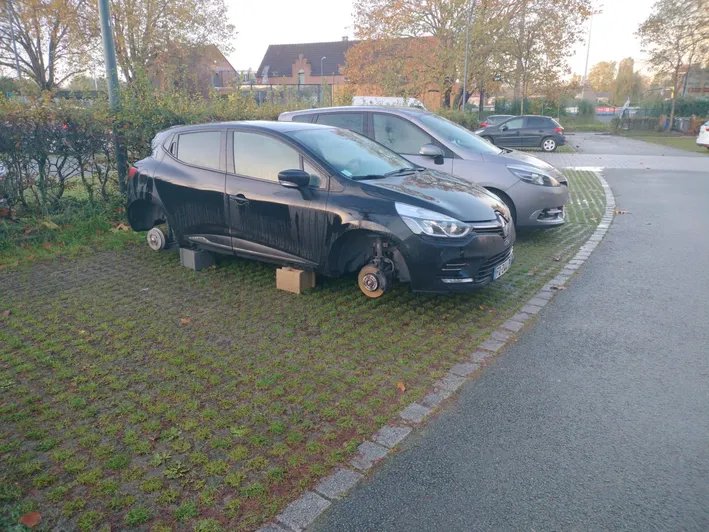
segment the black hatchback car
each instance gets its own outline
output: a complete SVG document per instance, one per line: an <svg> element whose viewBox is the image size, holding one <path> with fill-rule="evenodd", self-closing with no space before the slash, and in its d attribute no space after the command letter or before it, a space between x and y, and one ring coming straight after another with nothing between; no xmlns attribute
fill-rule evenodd
<svg viewBox="0 0 709 532"><path fill-rule="evenodd" d="M560 146L564 145L566 141L564 134L564 130L558 122L551 117L527 115L527 116L512 117L502 122L479 129L475 133L498 146L515 148L524 147L537 147L546 152L553 152Z"/></svg>
<svg viewBox="0 0 709 532"><path fill-rule="evenodd" d="M134 230L148 231L148 241L154 249L162 249L170 238L182 247L207 250L291 266L329 276L358 272L359 287L368 297L380 297L396 279L409 283L414 292L453 292L484 286L504 274L512 262L515 232L508 209L498 198L477 185L417 166L374 141L348 130L313 124L268 122L238 122L177 127L159 133L154 139L152 154L134 165L129 172L128 220ZM163 223L169 228L164 234L158 227Z"/></svg>

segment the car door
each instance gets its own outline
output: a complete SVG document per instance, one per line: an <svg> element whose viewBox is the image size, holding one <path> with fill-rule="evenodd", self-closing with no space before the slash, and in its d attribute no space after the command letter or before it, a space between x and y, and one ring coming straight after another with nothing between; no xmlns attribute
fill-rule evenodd
<svg viewBox="0 0 709 532"><path fill-rule="evenodd" d="M541 145L541 140L546 135L550 125L549 121L545 117L531 116L525 117L525 126L521 135L522 139L521 146L532 147L537 147Z"/></svg>
<svg viewBox="0 0 709 532"><path fill-rule="evenodd" d="M510 147L521 147L521 133L524 126L524 117L517 117L500 124L498 132L493 137L494 142L496 145Z"/></svg>
<svg viewBox="0 0 709 532"><path fill-rule="evenodd" d="M232 130L227 141L229 149L226 191L229 208L229 228L233 252L240 255L315 268L323 262L326 252L324 244L330 219L327 212L328 182L327 174L284 139L267 133L241 130ZM278 173L289 169L302 169L311 174L311 185L303 188L287 188L278 182Z"/></svg>
<svg viewBox="0 0 709 532"><path fill-rule="evenodd" d="M217 251L231 251L231 240L228 234L228 216L224 197L225 185L225 131L215 129L182 132L175 134L168 147L168 152L159 166L155 169L154 180L156 189L167 215L172 230L187 239L212 248Z"/></svg>
<svg viewBox="0 0 709 532"><path fill-rule="evenodd" d="M452 173L453 154L429 134L416 125L402 117L391 114L376 112L371 114L371 138L399 154L414 163L424 167L448 173ZM420 155L420 151L423 145L433 144L443 151L443 159Z"/></svg>

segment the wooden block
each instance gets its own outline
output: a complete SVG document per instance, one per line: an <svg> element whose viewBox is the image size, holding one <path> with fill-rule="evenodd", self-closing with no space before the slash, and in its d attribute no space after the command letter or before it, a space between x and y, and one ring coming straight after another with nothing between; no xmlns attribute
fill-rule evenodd
<svg viewBox="0 0 709 532"><path fill-rule="evenodd" d="M276 284L278 289L298 294L302 293L304 291L315 287L316 281L314 272L308 272L288 267L278 268L276 272Z"/></svg>

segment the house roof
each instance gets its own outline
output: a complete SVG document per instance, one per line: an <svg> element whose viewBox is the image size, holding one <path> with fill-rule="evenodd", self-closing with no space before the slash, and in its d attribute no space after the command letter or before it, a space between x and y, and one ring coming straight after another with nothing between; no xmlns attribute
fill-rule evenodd
<svg viewBox="0 0 709 532"><path fill-rule="evenodd" d="M292 76L292 66L302 53L311 66L311 75L316 76L323 75L320 70L321 58L326 57L322 62L324 76L340 74L340 66L345 65L345 52L358 41L341 40L332 42L268 45L269 46L257 70L257 76L263 76L264 68L268 67L268 77Z"/></svg>

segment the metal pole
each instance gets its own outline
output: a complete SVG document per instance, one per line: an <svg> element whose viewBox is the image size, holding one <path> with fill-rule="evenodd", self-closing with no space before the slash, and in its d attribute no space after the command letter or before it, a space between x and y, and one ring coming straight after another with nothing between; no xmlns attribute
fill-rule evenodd
<svg viewBox="0 0 709 532"><path fill-rule="evenodd" d="M16 71L17 77L19 81L21 78L21 71L19 61L19 59L14 31L14 12L11 0L7 0L8 16L9 16L10 32L11 38L15 61Z"/></svg>
<svg viewBox="0 0 709 532"><path fill-rule="evenodd" d="M465 105L467 98L467 86L468 64L469 36L469 29L472 13L473 0L471 0L469 9L468 13L468 17L466 27L465 55L464 63L463 92L461 100L461 108L464 113L465 109Z"/></svg>
<svg viewBox="0 0 709 532"><path fill-rule="evenodd" d="M98 0L99 13L104 53L107 86L110 106L114 112L118 111L120 105L118 76L115 47L112 27L111 24L109 0ZM118 173L119 189L123 195L126 191L126 183L125 185L127 171L126 164L126 154L122 145L121 145L118 132L114 132L116 147L116 160Z"/></svg>
<svg viewBox="0 0 709 532"><path fill-rule="evenodd" d="M582 96L583 94L583 90L585 87L587 82L588 68L589 59L590 51L591 38L592 28L593 14L591 14L590 19L589 33L588 37L587 46L587 52L585 64L585 68L582 89Z"/></svg>

